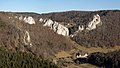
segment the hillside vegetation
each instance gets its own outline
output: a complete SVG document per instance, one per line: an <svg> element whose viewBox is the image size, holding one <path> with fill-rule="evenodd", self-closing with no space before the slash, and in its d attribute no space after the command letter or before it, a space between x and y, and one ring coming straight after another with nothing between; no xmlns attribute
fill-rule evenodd
<svg viewBox="0 0 120 68"><path fill-rule="evenodd" d="M120 66L120 50L118 51L111 52L105 53L99 53L101 52L92 53L88 58L88 63L90 63L96 65L100 67L111 68L119 68Z"/></svg>
<svg viewBox="0 0 120 68"><path fill-rule="evenodd" d="M57 66L48 60L44 60L43 58L37 57L31 54L32 53L25 53L27 52L22 53L24 52L19 52L7 51L3 48L0 48L0 68L59 68Z"/></svg>

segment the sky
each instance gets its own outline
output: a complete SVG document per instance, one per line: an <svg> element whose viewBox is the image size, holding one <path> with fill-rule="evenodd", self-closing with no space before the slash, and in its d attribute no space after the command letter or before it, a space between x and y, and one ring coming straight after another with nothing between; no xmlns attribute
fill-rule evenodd
<svg viewBox="0 0 120 68"><path fill-rule="evenodd" d="M69 11L73 10L82 11L90 11L105 10L120 10L120 0L0 0L0 11L4 11L9 12L7 11L14 12L29 12L44 13L54 12Z"/></svg>

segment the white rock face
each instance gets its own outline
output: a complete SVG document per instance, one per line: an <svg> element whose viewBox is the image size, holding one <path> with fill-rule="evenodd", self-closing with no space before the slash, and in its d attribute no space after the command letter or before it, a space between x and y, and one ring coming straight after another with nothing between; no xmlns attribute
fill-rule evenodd
<svg viewBox="0 0 120 68"><path fill-rule="evenodd" d="M35 20L31 17L29 15L28 19L27 17L24 17L24 21L29 24L35 24Z"/></svg>
<svg viewBox="0 0 120 68"><path fill-rule="evenodd" d="M45 22L49 19L44 19L43 22Z"/></svg>
<svg viewBox="0 0 120 68"><path fill-rule="evenodd" d="M83 31L84 30L84 26L82 24L82 28L80 25L79 27L79 31Z"/></svg>
<svg viewBox="0 0 120 68"><path fill-rule="evenodd" d="M24 37L24 41L25 45L29 45L32 46L32 45L29 33L30 32L26 31Z"/></svg>
<svg viewBox="0 0 120 68"><path fill-rule="evenodd" d="M44 21L43 18L40 18L39 21L42 22Z"/></svg>
<svg viewBox="0 0 120 68"><path fill-rule="evenodd" d="M93 20L90 22L89 23L87 28L85 29L90 30L96 29L96 26L101 23L102 23L100 19L100 17L97 13L95 16L94 14Z"/></svg>
<svg viewBox="0 0 120 68"><path fill-rule="evenodd" d="M53 21L50 19L46 19L44 20L45 24L42 26L46 26L49 27L57 33L64 36L69 36L69 32L68 28L62 25L55 21Z"/></svg>
<svg viewBox="0 0 120 68"><path fill-rule="evenodd" d="M51 28L52 30L52 25L55 23L50 19L48 19L43 26L46 26Z"/></svg>
<svg viewBox="0 0 120 68"><path fill-rule="evenodd" d="M68 28L60 24L59 24L57 29L57 33L62 35L65 36L69 36L69 32Z"/></svg>
<svg viewBox="0 0 120 68"><path fill-rule="evenodd" d="M26 21L27 17L23 17L25 18L22 20Z"/></svg>
<svg viewBox="0 0 120 68"><path fill-rule="evenodd" d="M21 16L20 15L19 20L22 20L23 18L23 16Z"/></svg>
<svg viewBox="0 0 120 68"><path fill-rule="evenodd" d="M58 28L59 23L58 22L54 22L53 26L53 30L56 32Z"/></svg>

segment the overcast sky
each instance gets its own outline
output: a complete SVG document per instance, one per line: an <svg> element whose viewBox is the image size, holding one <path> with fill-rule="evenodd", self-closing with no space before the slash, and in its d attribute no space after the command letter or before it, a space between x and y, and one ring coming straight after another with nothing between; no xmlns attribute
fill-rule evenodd
<svg viewBox="0 0 120 68"><path fill-rule="evenodd" d="M22 12L20 11L25 12L33 12L42 13L55 12L68 11L73 10L86 11L101 10L111 10L116 9L120 10L120 0L0 0L0 11L8 11L19 12L17 11Z"/></svg>

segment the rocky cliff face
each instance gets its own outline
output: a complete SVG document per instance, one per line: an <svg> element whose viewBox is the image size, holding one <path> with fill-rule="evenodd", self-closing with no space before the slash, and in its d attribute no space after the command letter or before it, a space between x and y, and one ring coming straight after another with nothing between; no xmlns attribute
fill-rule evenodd
<svg viewBox="0 0 120 68"><path fill-rule="evenodd" d="M53 21L50 19L47 20L43 23L46 23L42 26L45 26L50 27L53 31L54 29L54 33L55 32L58 34L65 36L69 36L69 32L68 28L63 25L59 24L59 22Z"/></svg>
<svg viewBox="0 0 120 68"><path fill-rule="evenodd" d="M97 13L95 16L94 14L93 20L90 22L89 23L87 28L85 29L90 30L96 29L97 25L102 24L100 17Z"/></svg>
<svg viewBox="0 0 120 68"><path fill-rule="evenodd" d="M31 24L35 24L35 22L33 18L31 17L26 18L28 17L26 17L23 19L26 23Z"/></svg>

